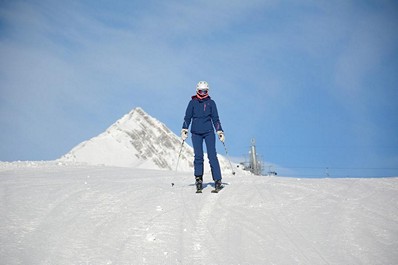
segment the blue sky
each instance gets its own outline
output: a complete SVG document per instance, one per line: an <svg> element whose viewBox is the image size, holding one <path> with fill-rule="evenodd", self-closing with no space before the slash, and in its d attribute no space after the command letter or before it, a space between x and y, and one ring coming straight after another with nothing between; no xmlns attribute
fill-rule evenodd
<svg viewBox="0 0 398 265"><path fill-rule="evenodd" d="M79 143L101 133L110 125L132 109L139 106L179 134L186 106L199 80L207 80L211 88L210 94L217 104L224 129L229 154L235 161L247 156L252 137L256 139L258 152L266 163L280 174L299 177L398 176L398 29L398 4L394 1L237 1L232 0L172 1L51 1L44 0L11 1L0 1L0 161L27 160L51 160L60 157ZM218 143L218 153L225 154L223 146Z"/></svg>

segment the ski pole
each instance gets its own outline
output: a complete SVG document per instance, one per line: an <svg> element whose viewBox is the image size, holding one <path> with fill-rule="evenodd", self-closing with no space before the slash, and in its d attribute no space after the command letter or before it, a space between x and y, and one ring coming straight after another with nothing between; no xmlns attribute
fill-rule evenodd
<svg viewBox="0 0 398 265"><path fill-rule="evenodd" d="M233 175L235 175L235 170L234 172L233 167L230 159L228 153L226 146L224 142L222 142L225 150L226 155L230 165L232 172Z"/></svg>
<svg viewBox="0 0 398 265"><path fill-rule="evenodd" d="M179 155L177 161L176 170L174 171L177 171L179 162L181 155L184 143L185 143L185 141L184 139L181 145L180 152L179 150Z"/></svg>

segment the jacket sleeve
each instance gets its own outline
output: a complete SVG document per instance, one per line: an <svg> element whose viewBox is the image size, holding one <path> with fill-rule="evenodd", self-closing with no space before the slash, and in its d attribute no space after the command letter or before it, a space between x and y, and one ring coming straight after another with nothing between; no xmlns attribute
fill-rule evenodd
<svg viewBox="0 0 398 265"><path fill-rule="evenodd" d="M191 120L193 116L193 107L192 100L191 100L188 105L185 113L184 122L182 126L183 129L188 129L191 122Z"/></svg>
<svg viewBox="0 0 398 265"><path fill-rule="evenodd" d="M211 116L214 127L216 131L223 131L220 120L219 121L219 117L217 107L215 102L213 101L212 111Z"/></svg>

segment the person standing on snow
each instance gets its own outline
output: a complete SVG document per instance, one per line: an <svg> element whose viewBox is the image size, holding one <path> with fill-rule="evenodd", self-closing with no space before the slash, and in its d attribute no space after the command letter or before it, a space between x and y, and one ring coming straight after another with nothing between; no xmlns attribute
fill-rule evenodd
<svg viewBox="0 0 398 265"><path fill-rule="evenodd" d="M209 84L205 81L200 81L196 87L196 95L193 96L187 107L181 132L181 137L184 142L188 136L188 129L192 120L191 132L194 151L194 173L197 192L201 192L202 188L204 166L203 149L203 140L205 142L211 169L212 177L215 183L215 190L220 190L222 187L222 179L220 166L217 156L214 130L215 129L220 141L224 142L225 139L223 130L221 126L215 101L210 98L209 93Z"/></svg>

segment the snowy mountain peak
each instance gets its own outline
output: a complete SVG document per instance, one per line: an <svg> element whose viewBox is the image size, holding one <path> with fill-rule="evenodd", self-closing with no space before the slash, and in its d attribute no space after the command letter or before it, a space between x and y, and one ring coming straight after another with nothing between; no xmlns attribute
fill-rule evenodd
<svg viewBox="0 0 398 265"><path fill-rule="evenodd" d="M100 165L130 167L139 168L154 169L175 170L177 166L177 162L180 150L181 154L178 164L178 171L192 171L194 155L192 147L185 143L181 149L182 144L181 139L175 134L163 123L149 115L141 108L137 107L110 126L106 131L91 139L83 142L78 145L58 160L64 162L81 163L91 165ZM218 155L222 172L228 174L232 172L230 163L225 157ZM205 174L210 174L210 167L206 161L204 166Z"/></svg>
<svg viewBox="0 0 398 265"><path fill-rule="evenodd" d="M87 141L83 142L74 148L59 160L69 162L75 162L96 165L103 165L133 167L155 169L166 169L171 170L175 169L180 148L181 148L181 140L164 124L149 115L141 108L137 107L110 126L105 132ZM192 160L193 156L193 151L191 147L184 145L179 163L178 170L190 170L193 166Z"/></svg>

